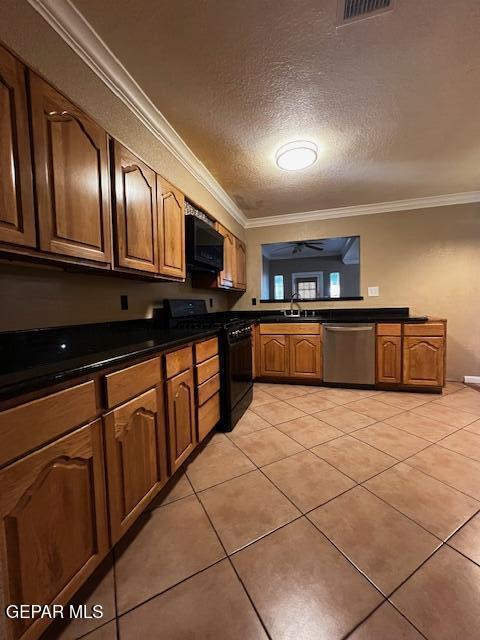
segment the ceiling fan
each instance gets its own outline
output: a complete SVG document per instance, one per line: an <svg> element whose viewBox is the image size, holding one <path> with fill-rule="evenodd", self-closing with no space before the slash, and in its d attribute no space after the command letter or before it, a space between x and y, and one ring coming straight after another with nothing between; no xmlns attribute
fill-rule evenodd
<svg viewBox="0 0 480 640"><path fill-rule="evenodd" d="M312 242L306 241L294 241L296 242L285 243L286 245L290 245L292 249L292 256L296 254L301 253L305 248L312 249L318 251L324 251L322 241L317 242L313 241ZM274 253L283 252L286 247L281 247L271 252Z"/></svg>

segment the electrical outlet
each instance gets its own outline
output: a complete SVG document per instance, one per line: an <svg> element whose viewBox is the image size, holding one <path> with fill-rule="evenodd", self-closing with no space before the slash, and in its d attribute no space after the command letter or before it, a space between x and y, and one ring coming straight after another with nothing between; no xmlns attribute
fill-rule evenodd
<svg viewBox="0 0 480 640"><path fill-rule="evenodd" d="M210 298L209 301L210 308L214 307L213 306L213 298Z"/></svg>
<svg viewBox="0 0 480 640"><path fill-rule="evenodd" d="M126 295L122 295L121 294L120 299L121 310L128 310L128 296Z"/></svg>
<svg viewBox="0 0 480 640"><path fill-rule="evenodd" d="M252 298L252 306L256 306L257 302L257 299L256 298Z"/></svg>
<svg viewBox="0 0 480 640"><path fill-rule="evenodd" d="M371 297L378 297L379 295L379 287L377 286L373 286L375 287L368 287L368 296Z"/></svg>

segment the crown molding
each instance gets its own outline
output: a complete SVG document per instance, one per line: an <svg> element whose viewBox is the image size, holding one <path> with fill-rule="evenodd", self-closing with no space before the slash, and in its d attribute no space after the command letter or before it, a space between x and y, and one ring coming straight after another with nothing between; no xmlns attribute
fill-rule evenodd
<svg viewBox="0 0 480 640"><path fill-rule="evenodd" d="M174 129L133 78L122 64L83 16L68 0L28 0L28 2L85 63L131 111L142 123L170 152L211 194L241 226L246 227L247 218L227 193Z"/></svg>
<svg viewBox="0 0 480 640"><path fill-rule="evenodd" d="M459 204L464 204L480 202L480 191L467 192L401 200L387 202L311 211L247 219L246 229L273 226L278 225L357 216L408 211Z"/></svg>

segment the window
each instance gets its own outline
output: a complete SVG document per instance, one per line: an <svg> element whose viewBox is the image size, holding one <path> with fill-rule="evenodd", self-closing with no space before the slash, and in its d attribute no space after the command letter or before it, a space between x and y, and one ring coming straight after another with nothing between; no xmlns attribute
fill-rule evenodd
<svg viewBox="0 0 480 640"><path fill-rule="evenodd" d="M333 298L339 298L340 296L340 273L338 272L334 272L330 273L330 297Z"/></svg>
<svg viewBox="0 0 480 640"><path fill-rule="evenodd" d="M274 278L274 299L277 300L283 300L284 298L284 279L283 275L275 275Z"/></svg>
<svg viewBox="0 0 480 640"><path fill-rule="evenodd" d="M296 292L298 293L298 297L302 299L313 299L317 297L316 284L316 280L301 280L297 282L297 288Z"/></svg>

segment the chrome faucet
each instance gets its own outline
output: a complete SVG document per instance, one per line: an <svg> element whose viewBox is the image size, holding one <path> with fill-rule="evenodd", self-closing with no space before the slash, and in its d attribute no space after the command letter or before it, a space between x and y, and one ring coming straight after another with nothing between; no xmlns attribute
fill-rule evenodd
<svg viewBox="0 0 480 640"><path fill-rule="evenodd" d="M299 296L298 292L294 292L291 297L290 304L290 315L294 315L293 312L293 308L295 299L299 297ZM299 314L300 315L301 308L299 302L296 302Z"/></svg>

